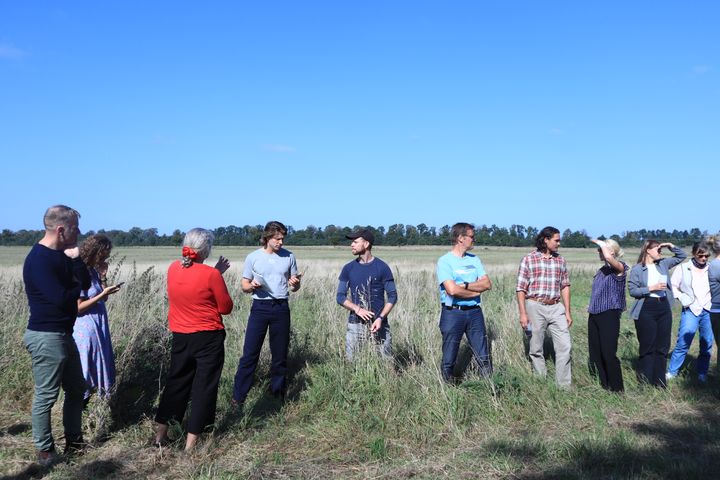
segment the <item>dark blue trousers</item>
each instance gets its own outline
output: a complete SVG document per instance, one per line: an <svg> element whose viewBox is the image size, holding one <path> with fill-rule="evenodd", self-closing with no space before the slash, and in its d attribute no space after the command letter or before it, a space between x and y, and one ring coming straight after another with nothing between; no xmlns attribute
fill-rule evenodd
<svg viewBox="0 0 720 480"><path fill-rule="evenodd" d="M443 307L440 319L440 328L443 340L442 351L442 376L447 381L451 381L454 375L453 373L462 337L466 335L476 361L480 369L481 375L488 376L492 374L492 366L483 312L480 308L469 310L448 310Z"/></svg>
<svg viewBox="0 0 720 480"><path fill-rule="evenodd" d="M235 377L233 397L239 404L244 402L253 383L253 376L258 363L262 347L266 334L269 329L269 342L272 359L271 370L270 391L275 394L283 394L285 387L287 368L287 359L290 335L290 312L287 300L256 300L252 303L245 336L243 351Z"/></svg>

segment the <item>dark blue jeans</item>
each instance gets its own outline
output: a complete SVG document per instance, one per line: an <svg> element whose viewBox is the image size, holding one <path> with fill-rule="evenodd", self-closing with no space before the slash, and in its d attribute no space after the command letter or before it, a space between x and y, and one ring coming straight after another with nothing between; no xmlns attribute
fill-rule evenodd
<svg viewBox="0 0 720 480"><path fill-rule="evenodd" d="M284 300L254 300L252 304L245 336L243 351L235 377L233 397L239 404L244 402L253 383L253 376L257 366L265 336L269 329L269 342L272 359L271 370L270 391L275 394L282 394L285 388L290 332L290 314L288 302Z"/></svg>
<svg viewBox="0 0 720 480"><path fill-rule="evenodd" d="M481 308L469 310L448 310L442 307L440 322L440 329L443 337L442 354L442 375L447 382L452 380L460 343L464 334L466 335L475 360L479 367L481 375L489 377L492 373L492 366L484 318Z"/></svg>

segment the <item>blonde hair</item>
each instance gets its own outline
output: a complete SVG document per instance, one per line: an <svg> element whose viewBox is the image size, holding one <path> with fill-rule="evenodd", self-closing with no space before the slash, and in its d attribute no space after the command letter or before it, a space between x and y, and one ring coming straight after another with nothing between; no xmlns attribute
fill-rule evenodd
<svg viewBox="0 0 720 480"><path fill-rule="evenodd" d="M606 239L605 242L610 248L612 252L614 257L617 259L622 258L624 254L624 250L620 247L619 243L613 239Z"/></svg>
<svg viewBox="0 0 720 480"><path fill-rule="evenodd" d="M705 241L715 255L720 255L720 231L719 233L707 237Z"/></svg>

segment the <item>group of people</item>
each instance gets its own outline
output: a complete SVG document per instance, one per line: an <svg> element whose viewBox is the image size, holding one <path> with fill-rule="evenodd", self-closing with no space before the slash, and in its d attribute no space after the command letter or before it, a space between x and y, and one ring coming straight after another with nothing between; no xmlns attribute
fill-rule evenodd
<svg viewBox="0 0 720 480"><path fill-rule="evenodd" d="M23 341L31 356L35 388L32 407L33 438L41 465L50 465L59 459L50 427L50 413L62 387L64 391L63 420L67 455L84 448L81 427L82 410L94 392L105 399L113 392L115 369L105 301L123 285L107 285L108 260L113 245L105 235L91 235L78 247L80 213L68 206L51 206L44 215L45 234L27 256L22 271L31 314ZM626 277L630 295L637 300L629 312L635 321L640 345L638 375L641 380L662 387L678 373L697 329L701 332L698 378L706 381L713 339L720 331L720 236L694 245L692 260L676 269L669 284L668 272L686 258L686 253L671 244L646 240L637 263L631 270L621 259L623 252L614 240L595 240L602 265L593 279L588 322L589 360L604 389L623 391L623 381L617 350L621 314L625 309ZM172 263L167 272L168 322L172 337L170 365L155 420L157 428L152 442L159 447L168 443L168 423L182 421L190 401L185 450L193 450L201 433L214 423L219 382L224 363L225 328L222 316L231 313L234 303L223 278L231 263L221 255L214 268L204 264L212 250L213 233L197 227L184 235L181 259ZM288 298L302 283L295 256L283 247L287 229L281 222L271 221L263 229L260 248L246 256L240 287L253 298L233 389L232 404L241 409L250 391L263 344L268 331L271 360L269 392L278 397L285 396L291 319ZM570 284L566 260L558 254L561 232L548 226L536 236L536 249L521 260L516 287L520 324L529 336L529 358L536 374L547 375L543 348L546 331L551 334L555 351L556 383L563 388L571 386ZM451 383L462 336L466 336L481 375L490 376L493 370L485 321L481 306L481 294L493 287L479 257L472 254L475 230L471 223L456 223L451 230L452 249L439 258L437 265L442 343L441 376ZM354 259L345 265L339 275L336 302L347 310L346 357L351 361L365 342L374 346L382 357L392 358L392 337L388 318L399 298L390 266L372 254L374 235L369 229L348 234ZM678 341L666 373L672 316L670 308L675 297L683 304ZM662 258L664 247L674 256ZM708 262L711 251L717 258Z"/></svg>
<svg viewBox="0 0 720 480"><path fill-rule="evenodd" d="M696 333L700 330L700 352L697 362L697 379L706 383L713 341L720 340L720 236L711 236L693 244L691 260L684 262L688 254L672 244L650 239L644 242L636 264L630 268L622 259L624 252L615 240L592 240L598 247L599 259L603 264L594 275L588 309L588 334L589 362L592 372L598 376L602 388L621 393L624 387L621 365L617 355L621 315L626 309L625 287L635 300L629 312L634 321L639 345L637 375L641 382L664 388L669 380L677 376ZM555 227L546 227L536 237L536 250L524 257L520 265L516 289L521 325L530 335L529 355L535 372L543 377L546 373L543 345L546 331L551 334L556 356L555 366L557 386L567 389L571 384L571 340L569 329L573 322L570 312L570 284L565 260L559 255L560 233ZM681 302L682 310L677 341L668 365L672 323L672 308L675 298ZM673 256L663 257L663 249L668 249ZM708 261L712 253L716 259ZM672 276L668 273L676 266Z"/></svg>

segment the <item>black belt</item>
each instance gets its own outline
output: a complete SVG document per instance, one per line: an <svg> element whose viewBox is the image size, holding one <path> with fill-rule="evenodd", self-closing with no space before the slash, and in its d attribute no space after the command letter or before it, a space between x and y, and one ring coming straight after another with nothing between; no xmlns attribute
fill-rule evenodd
<svg viewBox="0 0 720 480"><path fill-rule="evenodd" d="M481 308L480 304L476 304L478 305L450 305L452 306L444 305L440 305L446 310L462 310L462 311L478 309Z"/></svg>
<svg viewBox="0 0 720 480"><path fill-rule="evenodd" d="M254 302L267 302L273 304L273 305L287 303L289 299L279 299L269 298L267 299L253 299Z"/></svg>

